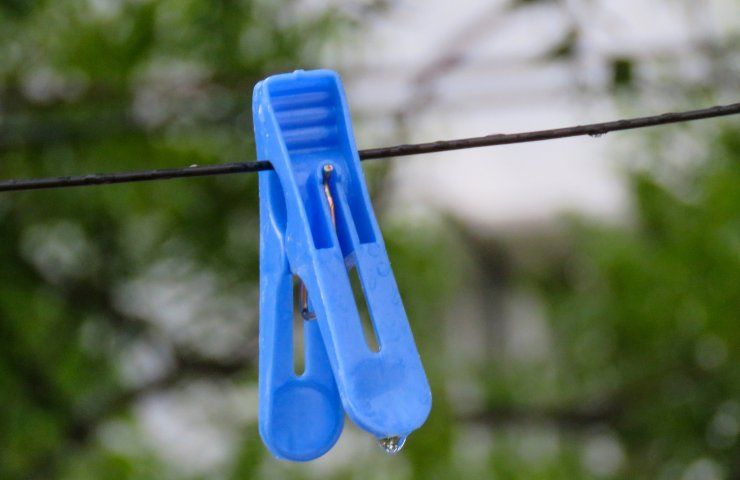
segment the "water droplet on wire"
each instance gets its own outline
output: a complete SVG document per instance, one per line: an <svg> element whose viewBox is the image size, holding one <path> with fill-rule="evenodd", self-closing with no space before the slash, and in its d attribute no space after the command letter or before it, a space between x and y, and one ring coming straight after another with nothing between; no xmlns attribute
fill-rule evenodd
<svg viewBox="0 0 740 480"><path fill-rule="evenodd" d="M406 441L407 436L392 436L379 439L378 443L388 455L394 455L398 453L403 447Z"/></svg>
<svg viewBox="0 0 740 480"><path fill-rule="evenodd" d="M600 138L606 135L606 132L596 132L594 133L589 133L588 135L593 138Z"/></svg>

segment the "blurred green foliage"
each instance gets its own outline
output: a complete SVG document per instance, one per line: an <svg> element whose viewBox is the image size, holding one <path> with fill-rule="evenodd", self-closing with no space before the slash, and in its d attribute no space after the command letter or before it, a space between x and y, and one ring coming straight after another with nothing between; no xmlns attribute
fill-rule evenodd
<svg viewBox="0 0 740 480"><path fill-rule="evenodd" d="M504 338L474 362L475 377L483 389L483 406L454 420L456 440L488 463L470 462L462 470L469 478L544 479L600 478L615 479L735 479L740 475L740 217L740 125L729 120L715 129L677 127L652 136L651 146L635 154L649 166L631 169L627 176L633 216L617 225L575 216L564 219L567 228L554 239L546 236L535 249L525 239L503 247L487 240L472 242L474 280L484 298L503 288L506 297L537 299L542 311L530 307L509 322L527 321L524 327L501 322L487 335ZM674 156L671 143L688 146L700 156ZM494 322L497 314L489 311L488 322ZM529 351L519 351L517 345L525 345Z"/></svg>
<svg viewBox="0 0 740 480"><path fill-rule="evenodd" d="M688 167L659 156L661 167L629 174L635 215L628 226L608 226L574 218L562 239L541 258L511 270L514 249L487 245L476 257L458 224L420 225L384 221L385 239L434 393L432 416L399 456L387 459L367 436L349 428L338 448L317 464L292 465L272 460L260 442L255 422L258 255L257 189L254 175L0 195L0 479L31 479L454 478L547 479L610 478L713 479L740 478L740 373L738 315L740 311L740 127L729 123L721 133L692 133L701 148ZM10 178L204 164L253 158L249 109L252 84L270 73L314 65L317 50L348 21L334 10L300 11L292 1L17 1L0 1L0 178ZM465 342L475 307L466 303L475 291L496 303L516 289L544 307L538 328L546 341L542 352L509 352ZM630 85L634 73L629 58L614 62L614 86ZM494 310L477 313L500 342L508 342ZM551 53L554 58L571 57L577 34L571 31ZM367 170L373 191L382 196L384 171L380 165ZM186 426L175 431L152 412L170 413ZM191 430L207 436L192 445Z"/></svg>
<svg viewBox="0 0 740 480"><path fill-rule="evenodd" d="M740 474L740 324L740 130L735 122L712 134L705 159L681 166L665 154L658 154L660 175L655 169L639 170L629 176L635 213L634 228L596 226L582 221L573 224L569 253L544 274L539 272L539 286L545 297L551 329L557 341L558 385L565 398L580 406L582 417L609 431L622 445L626 460L620 478L737 478Z"/></svg>
<svg viewBox="0 0 740 480"><path fill-rule="evenodd" d="M199 377L254 384L258 239L256 175L143 185L0 196L0 471L1 479L54 478L166 478L169 471L144 442L132 441L116 449L104 440L104 425L129 422L132 438L137 438L131 407L143 398ZM0 177L5 178L138 169L245 160L254 156L251 134L251 88L256 81L274 72L310 67L318 49L343 21L334 11L301 12L293 2L241 1L71 1L0 2ZM127 360L141 352L152 374L135 375L142 367L125 367ZM158 296L150 307L142 303L148 294ZM152 320L152 311L160 312L160 324Z"/></svg>

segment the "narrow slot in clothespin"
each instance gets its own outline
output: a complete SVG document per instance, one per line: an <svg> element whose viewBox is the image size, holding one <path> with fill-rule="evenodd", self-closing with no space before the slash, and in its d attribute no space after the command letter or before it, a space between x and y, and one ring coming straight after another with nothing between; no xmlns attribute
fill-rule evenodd
<svg viewBox="0 0 740 480"><path fill-rule="evenodd" d="M431 393L412 335L364 180L341 82L337 74L326 69L273 76L259 83L254 90L253 109L258 157L269 159L275 172L260 172L260 193L262 230L261 281L260 345L260 428L268 448L276 452L275 439L294 435L275 432L283 427L291 432L300 431L313 422L312 398L318 392L331 392L327 384L282 376L282 353L276 350L283 342L281 325L287 322L274 310L288 290L281 284L296 274L305 285L302 303L307 326L316 327L325 348L324 352L344 409L356 424L379 439L388 452L394 452L401 447L406 436L423 424L431 409ZM349 280L348 267L357 270L380 348L378 352L371 351L365 340L359 313ZM283 385L291 385L291 418L277 418L275 397ZM284 452L278 456L295 459ZM325 395L327 405L331 404L330 396Z"/></svg>

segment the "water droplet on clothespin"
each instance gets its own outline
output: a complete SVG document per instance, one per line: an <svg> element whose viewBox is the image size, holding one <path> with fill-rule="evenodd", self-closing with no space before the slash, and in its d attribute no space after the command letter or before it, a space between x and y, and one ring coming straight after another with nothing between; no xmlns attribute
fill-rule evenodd
<svg viewBox="0 0 740 480"><path fill-rule="evenodd" d="M406 441L407 436L392 436L390 437L386 437L378 440L379 445L383 448L386 453L390 455L394 455L398 453L403 447Z"/></svg>
<svg viewBox="0 0 740 480"><path fill-rule="evenodd" d="M188 168L197 168L198 166L198 164L193 164Z"/></svg>

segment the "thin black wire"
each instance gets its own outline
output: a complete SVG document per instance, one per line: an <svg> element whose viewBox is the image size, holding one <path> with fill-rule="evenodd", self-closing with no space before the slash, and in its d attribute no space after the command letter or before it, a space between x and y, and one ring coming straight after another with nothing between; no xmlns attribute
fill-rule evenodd
<svg viewBox="0 0 740 480"><path fill-rule="evenodd" d="M740 114L740 102L727 105L689 111L642 117L562 128L507 134L495 134L479 137L415 144L409 144L363 150L359 151L360 160L365 160L433 153L454 150L539 141L587 135L594 137L599 137L611 132L656 126ZM102 174L91 174L76 176L0 181L0 192L60 188L136 182L240 173L251 173L273 169L268 160L259 160L215 165Z"/></svg>

